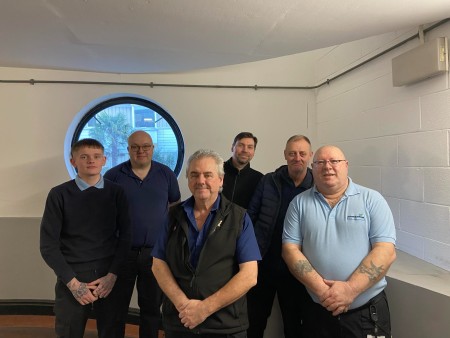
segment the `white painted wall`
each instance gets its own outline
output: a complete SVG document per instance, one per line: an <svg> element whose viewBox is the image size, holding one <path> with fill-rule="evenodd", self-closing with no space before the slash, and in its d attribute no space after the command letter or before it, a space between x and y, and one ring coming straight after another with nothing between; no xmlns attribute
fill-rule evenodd
<svg viewBox="0 0 450 338"><path fill-rule="evenodd" d="M350 161L350 176L357 182L380 191L387 199L394 214L397 229L398 249L450 271L450 222L449 217L450 195L449 142L450 116L450 94L448 73L405 87L392 87L391 59L419 44L417 39L317 90L317 146L330 143L341 146ZM316 63L316 81L321 81L343 71L416 33L417 29L387 34L331 48ZM442 36L450 36L450 26L448 23L426 34L426 40Z"/></svg>

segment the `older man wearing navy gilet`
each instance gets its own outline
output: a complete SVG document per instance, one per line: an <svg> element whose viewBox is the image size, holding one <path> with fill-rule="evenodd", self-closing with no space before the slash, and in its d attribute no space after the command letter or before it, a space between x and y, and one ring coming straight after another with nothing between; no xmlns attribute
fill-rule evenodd
<svg viewBox="0 0 450 338"><path fill-rule="evenodd" d="M160 316L160 307L162 300L162 293L151 270L153 261L151 252L167 214L169 205L180 200L180 192L176 176L170 168L158 162L152 160L154 147L153 141L150 135L144 131L137 131L128 136L128 149L130 160L118 165L105 173L105 178L117 183L123 187L129 202L133 234L132 247L126 265L119 275L117 283L122 293L120 333L118 337L124 337L126 318L135 283L138 295L138 303L140 310L140 321L139 334L140 338L157 338L161 321Z"/></svg>

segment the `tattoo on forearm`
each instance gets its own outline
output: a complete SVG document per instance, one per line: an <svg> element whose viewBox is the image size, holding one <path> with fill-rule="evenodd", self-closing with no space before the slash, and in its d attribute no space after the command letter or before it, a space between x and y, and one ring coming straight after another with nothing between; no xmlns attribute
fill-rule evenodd
<svg viewBox="0 0 450 338"><path fill-rule="evenodd" d="M72 293L75 298L78 299L82 298L86 293L87 295L88 290L86 284L87 283L80 283L80 285L78 289L74 290L72 290Z"/></svg>
<svg viewBox="0 0 450 338"><path fill-rule="evenodd" d="M370 281L373 282L377 280L383 272L383 266L376 266L371 260L370 264L372 266L368 267L363 264L362 264L358 267L358 271L363 274L366 274Z"/></svg>
<svg viewBox="0 0 450 338"><path fill-rule="evenodd" d="M311 265L308 261L304 260L298 260L300 261L296 262L293 268L294 268L294 272L296 276L302 277L313 270L312 266Z"/></svg>

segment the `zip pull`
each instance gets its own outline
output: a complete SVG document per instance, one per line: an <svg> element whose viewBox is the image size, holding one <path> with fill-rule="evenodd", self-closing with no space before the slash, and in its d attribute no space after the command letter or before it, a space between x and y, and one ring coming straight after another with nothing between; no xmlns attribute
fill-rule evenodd
<svg viewBox="0 0 450 338"><path fill-rule="evenodd" d="M219 229L223 221L224 220L220 220L218 224L214 227L210 234L210 235L214 233L217 229Z"/></svg>

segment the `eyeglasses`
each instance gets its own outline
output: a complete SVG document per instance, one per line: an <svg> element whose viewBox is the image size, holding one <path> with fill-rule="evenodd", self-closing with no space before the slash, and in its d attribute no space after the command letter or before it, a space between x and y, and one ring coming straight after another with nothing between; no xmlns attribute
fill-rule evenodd
<svg viewBox="0 0 450 338"><path fill-rule="evenodd" d="M140 146L136 145L132 145L128 148L133 152L137 152L141 149L145 152L150 151L153 147L155 145L146 145Z"/></svg>
<svg viewBox="0 0 450 338"><path fill-rule="evenodd" d="M313 164L319 167L322 167L326 165L326 163L330 163L330 165L334 167L338 165L341 162L345 162L348 160L340 160L333 159L329 160L321 160L313 161Z"/></svg>

